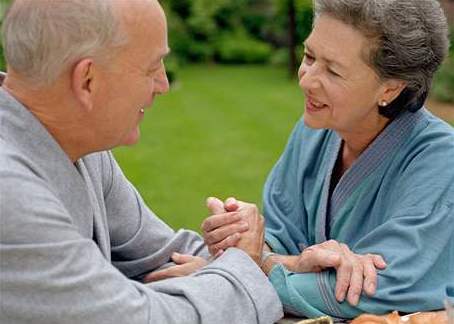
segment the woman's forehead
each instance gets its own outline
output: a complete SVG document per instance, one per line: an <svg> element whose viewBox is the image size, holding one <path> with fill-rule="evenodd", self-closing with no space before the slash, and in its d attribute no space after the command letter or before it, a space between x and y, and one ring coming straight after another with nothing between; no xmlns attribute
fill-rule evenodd
<svg viewBox="0 0 454 324"><path fill-rule="evenodd" d="M367 39L360 31L349 25L335 18L328 16L322 15L315 20L312 32L306 40L305 44L307 48L328 62L335 63L342 66L347 67L358 64L358 59L363 59L362 55L368 45Z"/></svg>

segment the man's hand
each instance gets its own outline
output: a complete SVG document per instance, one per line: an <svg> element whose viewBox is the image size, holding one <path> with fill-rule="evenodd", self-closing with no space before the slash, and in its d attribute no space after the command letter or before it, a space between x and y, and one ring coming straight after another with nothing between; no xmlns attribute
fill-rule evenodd
<svg viewBox="0 0 454 324"><path fill-rule="evenodd" d="M280 263L293 272L319 272L329 268L336 268L336 287L335 292L336 298L340 303L346 299L350 304L357 305L362 291L371 296L375 294L377 285L377 269L386 269L386 264L381 256L373 254L361 255L353 253L345 244L332 240L306 248L299 256L272 255L262 268L268 274L273 264ZM207 203L209 208L215 215L209 217L202 223L203 236L211 254L222 253L226 248L237 245L247 227L241 223L241 216L240 211L243 203L237 201L233 198L229 198L225 203L215 198L210 198Z"/></svg>
<svg viewBox="0 0 454 324"><path fill-rule="evenodd" d="M144 283L155 281L176 277L186 276L200 269L209 263L204 259L200 257L196 256L189 255L185 255L174 252L171 257L171 258L177 265L161 270L156 271L150 273L144 277Z"/></svg>
<svg viewBox="0 0 454 324"><path fill-rule="evenodd" d="M225 203L216 198L211 197L207 201L207 206L214 215L207 218L202 225L202 229L204 238L209 250L212 255L217 255L227 248L235 246L245 251L258 264L260 264L264 240L264 220L257 207L253 204L245 203L232 198L227 199Z"/></svg>
<svg viewBox="0 0 454 324"><path fill-rule="evenodd" d="M219 255L224 250L230 247L236 246L240 239L242 233L248 230L249 226L248 222L243 219L238 211L240 203L233 198L227 199L225 203L218 199L213 197L207 198L207 207L213 215L206 218L201 227L204 239L210 253L212 256Z"/></svg>

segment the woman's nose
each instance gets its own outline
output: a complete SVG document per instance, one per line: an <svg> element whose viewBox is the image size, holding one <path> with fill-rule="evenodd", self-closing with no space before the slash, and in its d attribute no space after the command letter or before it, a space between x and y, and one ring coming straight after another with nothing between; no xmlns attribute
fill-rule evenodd
<svg viewBox="0 0 454 324"><path fill-rule="evenodd" d="M310 66L302 64L300 68L298 73L299 79L299 85L302 89L309 90L315 89L319 87L320 87L320 82L319 78L317 74L317 69L315 65Z"/></svg>

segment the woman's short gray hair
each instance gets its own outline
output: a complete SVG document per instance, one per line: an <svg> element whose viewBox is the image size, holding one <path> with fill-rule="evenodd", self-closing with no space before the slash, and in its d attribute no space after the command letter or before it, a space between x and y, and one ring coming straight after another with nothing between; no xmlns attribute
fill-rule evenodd
<svg viewBox="0 0 454 324"><path fill-rule="evenodd" d="M447 21L439 2L435 0L314 0L314 6L315 18L326 14L354 27L371 40L371 45L365 56L365 60L383 80L390 79L402 80L407 82L407 87L396 100L386 107L380 109L380 113L386 117L393 118L403 110L415 111L422 107L430 91L433 76L447 55L449 45Z"/></svg>
<svg viewBox="0 0 454 324"><path fill-rule="evenodd" d="M112 7L112 1L100 0L15 0L8 10L2 28L2 38L7 65L13 70L28 80L38 85L48 85L55 81L62 73L70 69L71 65L85 57L101 58L114 48L123 44L126 40L120 26L119 20Z"/></svg>

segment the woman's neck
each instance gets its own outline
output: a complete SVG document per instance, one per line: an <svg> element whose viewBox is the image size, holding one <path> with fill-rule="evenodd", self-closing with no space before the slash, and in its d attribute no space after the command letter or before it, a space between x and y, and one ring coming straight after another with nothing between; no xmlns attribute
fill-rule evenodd
<svg viewBox="0 0 454 324"><path fill-rule="evenodd" d="M367 128L364 130L349 132L339 132L338 134L343 140L340 153L339 151L339 162L341 162L341 172L342 174L351 167L351 166L379 135L386 127L390 123L389 119L383 117L374 127Z"/></svg>

